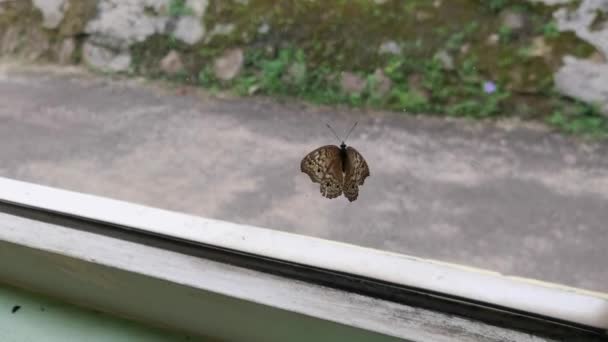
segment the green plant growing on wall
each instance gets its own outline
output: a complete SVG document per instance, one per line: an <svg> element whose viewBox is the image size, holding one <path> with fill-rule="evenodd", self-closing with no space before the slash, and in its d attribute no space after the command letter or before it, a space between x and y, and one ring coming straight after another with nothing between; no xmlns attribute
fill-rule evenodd
<svg viewBox="0 0 608 342"><path fill-rule="evenodd" d="M504 25L500 27L498 31L499 41L504 44L509 43L513 38L513 30L509 27Z"/></svg>
<svg viewBox="0 0 608 342"><path fill-rule="evenodd" d="M448 84L448 76L440 60L436 56L432 60L425 63L423 71L424 76L423 83L424 86L431 91L433 100L443 103L447 100L452 92L451 88Z"/></svg>
<svg viewBox="0 0 608 342"><path fill-rule="evenodd" d="M216 79L210 66L206 66L200 70L198 74L198 84L204 87L208 87L209 88L215 86L218 82L218 80Z"/></svg>
<svg viewBox="0 0 608 342"><path fill-rule="evenodd" d="M450 51L455 51L461 48L465 42L479 27L479 22L473 21L465 26L463 29L452 34L447 40L445 44L446 49Z"/></svg>
<svg viewBox="0 0 608 342"><path fill-rule="evenodd" d="M570 105L564 104L554 111L551 116L546 121L561 131L570 134L581 135L592 138L603 138L608 137L608 119L602 115L597 105L580 102L577 101Z"/></svg>
<svg viewBox="0 0 608 342"><path fill-rule="evenodd" d="M555 39L559 37L560 36L560 32L556 22L552 20L542 26L542 32L545 38L550 39Z"/></svg>
<svg viewBox="0 0 608 342"><path fill-rule="evenodd" d="M168 7L168 11L169 15L173 17L177 17L193 15L195 13L194 12L191 8L186 5L186 0L171 0Z"/></svg>
<svg viewBox="0 0 608 342"><path fill-rule="evenodd" d="M485 2L487 7L488 8L492 11L495 12L499 12L505 8L509 5L509 0L482 0L482 2Z"/></svg>
<svg viewBox="0 0 608 342"><path fill-rule="evenodd" d="M462 116L478 118L483 118L496 115L500 113L502 103L510 98L510 93L503 90L501 86L495 82L490 80L485 80L478 70L478 58L474 56L470 56L464 59L457 71L460 86L454 89L454 93L458 96L453 96L456 100L446 106L445 110L447 114L457 116Z"/></svg>

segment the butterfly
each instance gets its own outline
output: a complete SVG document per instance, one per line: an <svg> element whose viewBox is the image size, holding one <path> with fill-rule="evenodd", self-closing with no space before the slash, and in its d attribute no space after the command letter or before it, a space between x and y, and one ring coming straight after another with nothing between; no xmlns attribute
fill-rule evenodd
<svg viewBox="0 0 608 342"><path fill-rule="evenodd" d="M359 186L363 185L365 178L370 175L369 167L361 154L354 148L346 145L344 141L358 124L356 122L346 136L339 147L335 145L328 145L317 148L304 157L301 162L300 169L309 176L312 182L320 184L320 191L322 195L330 199L338 197L343 193L346 198L351 202L357 199L359 191ZM340 138L328 124L327 126L336 136L340 142Z"/></svg>

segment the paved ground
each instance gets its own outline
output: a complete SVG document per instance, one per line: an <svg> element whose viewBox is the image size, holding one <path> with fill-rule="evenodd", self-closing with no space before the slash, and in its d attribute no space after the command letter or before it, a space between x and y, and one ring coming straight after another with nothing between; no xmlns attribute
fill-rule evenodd
<svg viewBox="0 0 608 342"><path fill-rule="evenodd" d="M605 251L608 244L608 146L584 145L538 128L507 122L494 125L441 119L415 118L399 114L337 110L291 103L281 104L265 99L234 99L209 96L194 90L183 91L136 81L112 80L64 70L33 69L4 65L0 69L0 176L8 177L205 216L305 234L409 254L491 269L507 274L537 278L595 290L608 291L608 270ZM350 203L343 197L331 201L320 196L318 187L299 171L299 161L308 151L336 140L324 126L327 121L341 132L358 119L360 124L349 140L366 158L372 171L356 202Z"/></svg>

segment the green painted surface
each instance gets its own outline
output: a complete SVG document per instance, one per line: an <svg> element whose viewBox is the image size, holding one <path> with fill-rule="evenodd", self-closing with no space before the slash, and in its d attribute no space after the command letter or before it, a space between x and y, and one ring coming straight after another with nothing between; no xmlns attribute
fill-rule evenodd
<svg viewBox="0 0 608 342"><path fill-rule="evenodd" d="M169 332L160 329L152 328L130 321L114 317L106 314L84 309L8 286L0 285L0 334L2 342L10 342L43 341L48 342L81 341L86 342L109 341L115 342L140 341L152 342L159 341L201 341L201 339Z"/></svg>

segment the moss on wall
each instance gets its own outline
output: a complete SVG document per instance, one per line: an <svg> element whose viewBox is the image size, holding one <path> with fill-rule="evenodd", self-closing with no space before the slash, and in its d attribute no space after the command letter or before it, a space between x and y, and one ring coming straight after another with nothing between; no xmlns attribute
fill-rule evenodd
<svg viewBox="0 0 608 342"><path fill-rule="evenodd" d="M218 27L230 25L234 29L227 33L208 36L205 41L192 47L173 42L170 37L155 37L134 47L138 63L136 71L158 76L162 73L158 66L159 59L172 49L179 51L185 61L186 69L179 79L197 83L234 87L244 93L276 93L299 96L318 102L362 104L411 112L434 112L477 117L513 114L541 119L553 111L555 97L551 94L553 73L559 68L563 56L567 54L588 58L596 50L570 33L560 33L552 19L553 8L542 5L534 5L522 0L457 0L443 1L413 0L409 1L389 0L379 5L370 0L296 1L252 0L248 1L211 0L204 19L207 32L214 32ZM217 82L210 69L214 58L227 49L234 46L244 48L246 55L244 68L239 78L231 82ZM341 72L353 72L368 83L364 90L354 94L341 91L339 81ZM391 91L383 94L373 91L376 71L381 70L391 81ZM399 52L385 53L380 47L384 44ZM296 68L305 71L298 77L291 77Z"/></svg>

